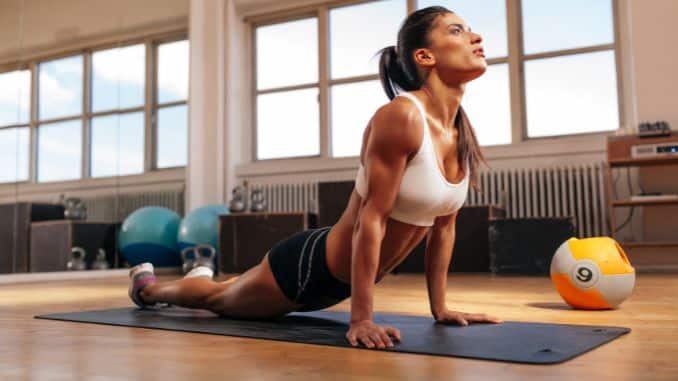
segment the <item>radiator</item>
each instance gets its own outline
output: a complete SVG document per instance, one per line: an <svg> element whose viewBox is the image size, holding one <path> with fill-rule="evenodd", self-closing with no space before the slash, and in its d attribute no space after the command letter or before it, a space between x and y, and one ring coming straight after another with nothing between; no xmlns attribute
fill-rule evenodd
<svg viewBox="0 0 678 381"><path fill-rule="evenodd" d="M531 168L482 171L479 176L481 192L476 192L470 189L466 205L496 204L505 208L508 218L535 217L573 217L579 238L608 235L606 197L604 183L604 163L595 163L547 168ZM317 183L252 184L249 190L262 189L269 211L274 212L309 211L317 214Z"/></svg>
<svg viewBox="0 0 678 381"><path fill-rule="evenodd" d="M87 207L87 219L91 221L116 222L121 222L130 214L137 209L146 206L159 206L168 208L183 216L184 212L184 194L183 190L173 190L171 191L162 191L101 196L87 198L83 198Z"/></svg>
<svg viewBox="0 0 678 381"><path fill-rule="evenodd" d="M481 192L470 191L466 205L497 204L503 206L509 218L532 217L573 217L579 238L610 234L607 224L607 210L604 178L605 174L604 163L595 163L561 167L494 170L480 172L480 182Z"/></svg>

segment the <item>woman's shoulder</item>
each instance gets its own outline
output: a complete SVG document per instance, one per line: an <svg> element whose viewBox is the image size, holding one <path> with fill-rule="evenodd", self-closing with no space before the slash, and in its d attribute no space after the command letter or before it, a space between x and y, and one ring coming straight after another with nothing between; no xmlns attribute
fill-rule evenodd
<svg viewBox="0 0 678 381"><path fill-rule="evenodd" d="M380 107L375 113L371 121L371 134L374 139L392 144L396 144L409 151L416 151L420 146L423 134L423 122L421 114L414 103L410 100L403 97L396 97L388 103Z"/></svg>

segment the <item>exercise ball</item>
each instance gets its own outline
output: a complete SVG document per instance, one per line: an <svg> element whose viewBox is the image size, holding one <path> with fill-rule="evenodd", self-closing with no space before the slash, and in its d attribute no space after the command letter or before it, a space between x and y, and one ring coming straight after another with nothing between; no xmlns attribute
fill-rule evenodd
<svg viewBox="0 0 678 381"><path fill-rule="evenodd" d="M177 266L181 264L177 240L177 233L180 221L180 216L172 210L162 207L151 206L138 209L128 216L123 222L119 237L119 245L122 255L129 264L133 266L145 262L150 262L156 266Z"/></svg>
<svg viewBox="0 0 678 381"><path fill-rule="evenodd" d="M177 239L180 251L188 247L207 244L218 249L219 225L219 215L228 214L229 210L226 206L218 204L213 205L209 205L198 208L192 211L182 220L178 230Z"/></svg>
<svg viewBox="0 0 678 381"><path fill-rule="evenodd" d="M615 240L609 237L595 237L583 239L572 238L561 244L555 253L550 266L550 275L555 287L564 300L574 308L591 310L608 309L614 308L624 301L632 292L635 284L635 272L622 248Z"/></svg>

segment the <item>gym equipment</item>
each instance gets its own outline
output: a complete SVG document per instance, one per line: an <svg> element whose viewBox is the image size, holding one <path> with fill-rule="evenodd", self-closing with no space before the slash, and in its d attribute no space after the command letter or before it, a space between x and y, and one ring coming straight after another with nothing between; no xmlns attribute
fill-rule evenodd
<svg viewBox="0 0 678 381"><path fill-rule="evenodd" d="M98 251L96 258L92 264L92 269L95 270L105 270L110 268L107 258L105 250L100 248Z"/></svg>
<svg viewBox="0 0 678 381"><path fill-rule="evenodd" d="M179 266L181 262L177 240L177 234L181 220L178 214L165 207L140 207L126 218L122 225L119 238L119 246L123 256L131 266L150 261L154 266Z"/></svg>
<svg viewBox="0 0 678 381"><path fill-rule="evenodd" d="M188 273L194 267L195 259L196 252L194 251L194 247L186 247L181 251L182 267L182 272L184 275Z"/></svg>
<svg viewBox="0 0 678 381"><path fill-rule="evenodd" d="M87 210L86 205L82 199L76 198L68 198L63 200L64 212L64 218L72 220L87 220Z"/></svg>
<svg viewBox="0 0 678 381"><path fill-rule="evenodd" d="M184 248L181 253L181 257L183 262L182 269L183 274L186 274L196 267L203 266L210 268L214 272L216 268L215 264L216 254L216 249L210 245L197 245L199 246L188 247ZM207 255L203 254L207 252Z"/></svg>
<svg viewBox="0 0 678 381"><path fill-rule="evenodd" d="M410 316L374 313L375 323L393 326L401 331L404 341L385 351L459 357L538 364L551 364L566 361L630 332L629 328L617 327L514 322L498 324L481 324L464 327L436 324L431 317ZM180 331L254 338L343 347L351 347L345 337L351 315L345 312L319 311L307 313L294 313L275 320L263 321L233 320L220 317L206 311L171 308L156 310L144 310L132 308L43 315L36 318Z"/></svg>
<svg viewBox="0 0 678 381"><path fill-rule="evenodd" d="M242 212L246 210L246 187L239 185L234 187L232 191L232 198L229 204L229 207L232 212L237 213Z"/></svg>
<svg viewBox="0 0 678 381"><path fill-rule="evenodd" d="M251 199L251 207L250 212L262 212L266 210L266 201L264 197L263 190L259 189L252 190Z"/></svg>
<svg viewBox="0 0 678 381"><path fill-rule="evenodd" d="M73 247L71 250L71 259L67 263L67 269L70 271L77 271L86 270L86 261L85 263L86 254L85 250L80 247Z"/></svg>
<svg viewBox="0 0 678 381"><path fill-rule="evenodd" d="M622 248L615 240L609 237L596 237L583 239L572 238L563 243L556 251L551 263L550 274L555 287L565 301L574 308L595 310L614 308L624 301L632 292L635 284L635 272Z"/></svg>
<svg viewBox="0 0 678 381"><path fill-rule="evenodd" d="M187 214L181 222L178 231L177 239L179 247L182 251L185 247L190 247L207 244L218 248L219 220L219 215L229 214L229 209L222 205L217 204L201 207L196 209Z"/></svg>

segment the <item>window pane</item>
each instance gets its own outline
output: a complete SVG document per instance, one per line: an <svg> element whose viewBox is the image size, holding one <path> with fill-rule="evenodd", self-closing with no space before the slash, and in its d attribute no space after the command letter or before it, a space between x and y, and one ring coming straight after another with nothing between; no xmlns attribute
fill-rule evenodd
<svg viewBox="0 0 678 381"><path fill-rule="evenodd" d="M613 43L613 30L612 5L610 0L522 0L522 12L524 44L525 54L531 54L549 51L561 50L603 44Z"/></svg>
<svg viewBox="0 0 678 381"><path fill-rule="evenodd" d="M529 137L535 137L616 130L619 126L615 61L613 51L600 52L529 61L525 62L527 123Z"/></svg>
<svg viewBox="0 0 678 381"><path fill-rule="evenodd" d="M137 174L143 172L144 146L144 116L142 112L117 115L112 115L93 118L91 122L91 177L97 177Z"/></svg>
<svg viewBox="0 0 678 381"><path fill-rule="evenodd" d="M117 49L112 49L93 53L92 58L92 112L105 110L136 107L144 104L145 62L145 45L136 45Z"/></svg>
<svg viewBox="0 0 678 381"><path fill-rule="evenodd" d="M57 60L39 63L39 119L42 120L82 114L82 109L83 97L82 93L83 87L83 56L74 56Z"/></svg>
<svg viewBox="0 0 678 381"><path fill-rule="evenodd" d="M316 18L306 19L259 27L256 30L256 41L257 89L263 89L318 82L318 24Z"/></svg>
<svg viewBox="0 0 678 381"><path fill-rule="evenodd" d="M266 159L305 156L319 155L320 151L319 144L319 119L318 88L308 89L260 95L257 98L257 159Z"/></svg>
<svg viewBox="0 0 678 381"><path fill-rule="evenodd" d="M24 181L28 180L29 173L28 169L29 153L29 130L26 126L21 128L0 129L0 163L3 163L0 167L0 183L5 182L11 182Z"/></svg>
<svg viewBox="0 0 678 381"><path fill-rule="evenodd" d="M29 120L30 100L30 70L21 70L4 73L0 73L0 126L20 124L27 124Z"/></svg>
<svg viewBox="0 0 678 381"><path fill-rule="evenodd" d="M179 106L160 108L158 111L157 136L157 168L163 168L185 166L187 162L188 120L187 105L181 105Z"/></svg>
<svg viewBox="0 0 678 381"><path fill-rule="evenodd" d="M331 63L331 78L338 78L373 74L378 72L378 57L374 57L381 48L395 44L399 26L406 16L406 0L389 0L372 2L358 5L335 8L330 11L330 41ZM369 24L369 31L357 26Z"/></svg>
<svg viewBox="0 0 678 381"><path fill-rule="evenodd" d="M41 125L38 129L38 181L42 182L68 180L79 179L81 176L81 163L82 129L80 120Z"/></svg>
<svg viewBox="0 0 678 381"><path fill-rule="evenodd" d="M467 84L462 104L476 133L480 145L485 146L511 143L511 123L510 96L508 64L489 65L486 72L479 78Z"/></svg>
<svg viewBox="0 0 678 381"><path fill-rule="evenodd" d="M157 76L158 84L158 103L164 103L185 100L188 98L189 77L189 42L186 40L158 45L158 52Z"/></svg>
<svg viewBox="0 0 678 381"><path fill-rule="evenodd" d="M363 82L332 86L331 91L332 106L331 110L332 120L332 156L337 157L356 156L360 154L363 133L371 118L378 108L389 101L383 90L379 81Z"/></svg>
<svg viewBox="0 0 678 381"><path fill-rule="evenodd" d="M418 4L420 8L436 5L442 5L454 12L465 21L467 25L471 27L473 31L478 33L482 36L483 40L482 44L487 58L505 57L508 56L507 40L506 0L453 0L442 1L428 0L419 0Z"/></svg>

